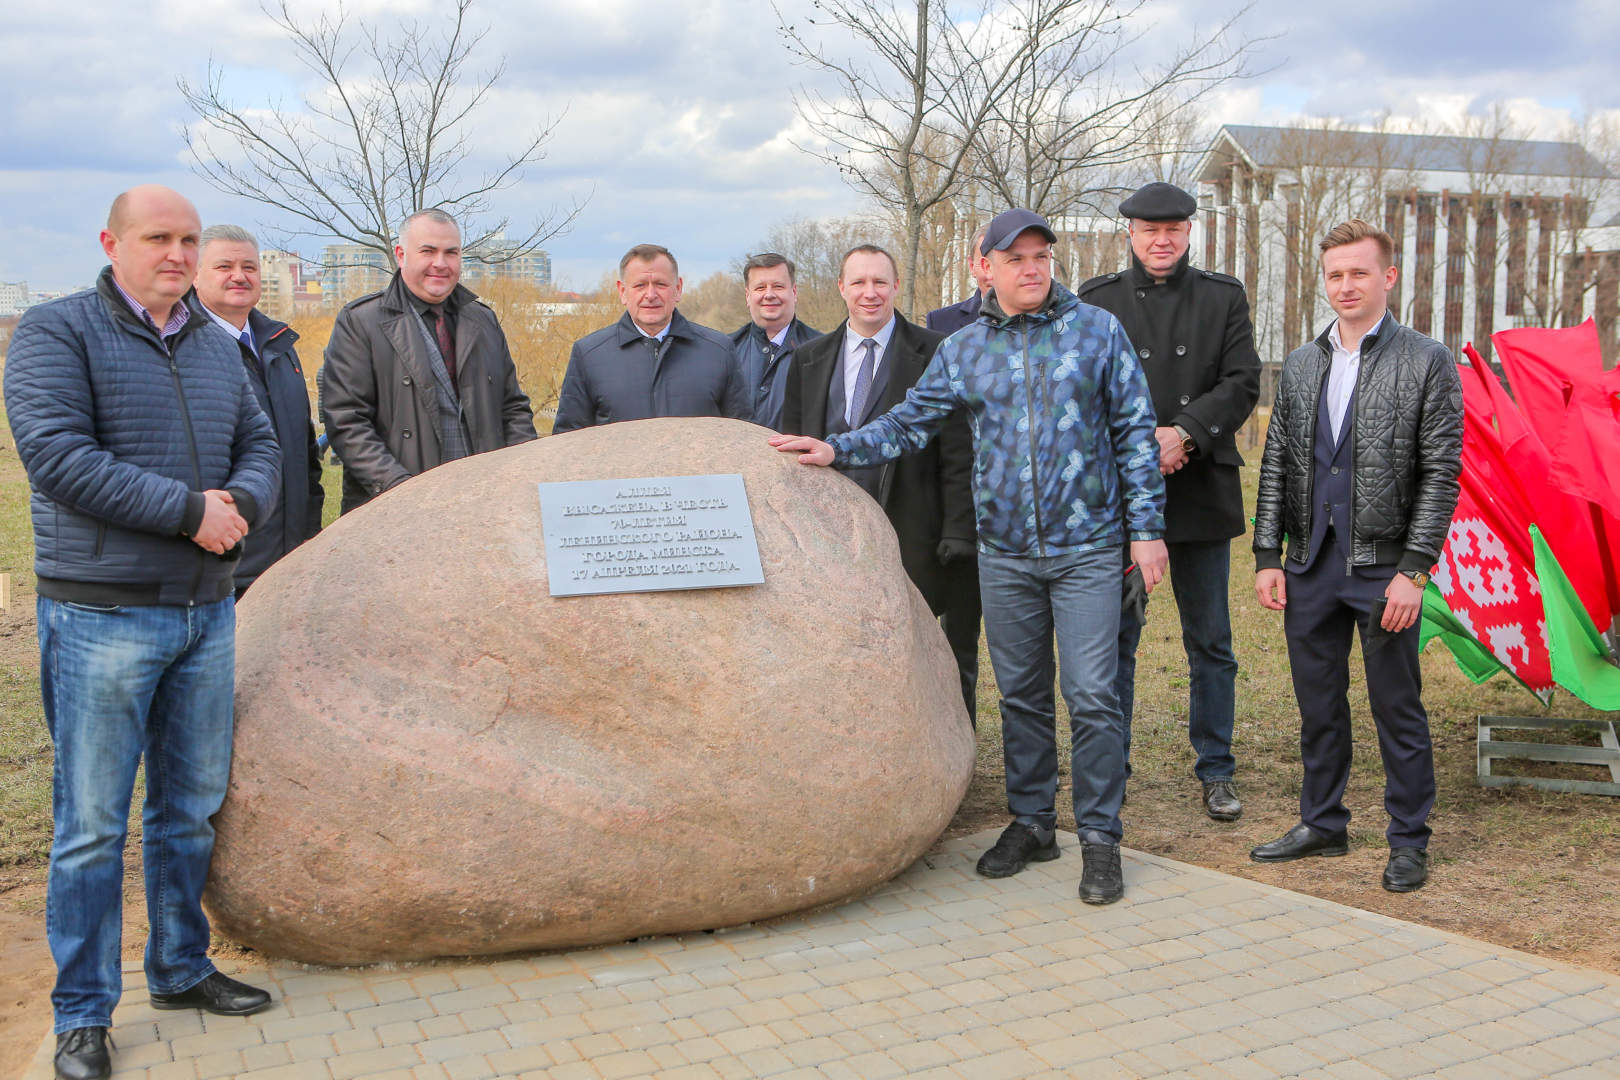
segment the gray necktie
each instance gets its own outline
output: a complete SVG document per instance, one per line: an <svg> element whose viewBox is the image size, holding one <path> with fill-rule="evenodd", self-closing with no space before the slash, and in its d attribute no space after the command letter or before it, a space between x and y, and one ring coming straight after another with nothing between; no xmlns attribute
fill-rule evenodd
<svg viewBox="0 0 1620 1080"><path fill-rule="evenodd" d="M858 427L865 412L874 377L876 341L867 337L860 343L863 354L853 390L847 421L851 428Z"/></svg>

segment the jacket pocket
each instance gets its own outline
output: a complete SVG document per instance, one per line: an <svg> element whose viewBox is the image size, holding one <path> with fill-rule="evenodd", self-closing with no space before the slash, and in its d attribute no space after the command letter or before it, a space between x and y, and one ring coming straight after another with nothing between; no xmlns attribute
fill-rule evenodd
<svg viewBox="0 0 1620 1080"><path fill-rule="evenodd" d="M98 522L96 529L96 540L94 548L94 558L98 560L102 558L104 551L107 529L105 522Z"/></svg>

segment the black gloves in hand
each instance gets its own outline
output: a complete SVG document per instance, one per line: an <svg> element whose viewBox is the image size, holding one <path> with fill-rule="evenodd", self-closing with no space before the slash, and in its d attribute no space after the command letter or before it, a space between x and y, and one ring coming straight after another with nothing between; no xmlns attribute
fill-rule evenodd
<svg viewBox="0 0 1620 1080"><path fill-rule="evenodd" d="M1121 619L1133 618L1138 623L1144 623L1148 597L1148 593L1140 568L1132 563L1123 579Z"/></svg>
<svg viewBox="0 0 1620 1080"><path fill-rule="evenodd" d="M954 561L961 559L976 559L976 547L974 543L964 540L947 538L940 541L936 550L936 556L941 566L948 566Z"/></svg>

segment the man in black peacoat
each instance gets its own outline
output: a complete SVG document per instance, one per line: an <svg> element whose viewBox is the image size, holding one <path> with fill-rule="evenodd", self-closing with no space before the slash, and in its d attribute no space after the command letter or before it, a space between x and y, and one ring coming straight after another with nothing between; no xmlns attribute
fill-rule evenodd
<svg viewBox="0 0 1620 1080"><path fill-rule="evenodd" d="M1075 291L1082 301L1106 309L1120 319L1146 374L1157 417L1156 431L1166 483L1166 536L1170 557L1170 580L1177 602L1190 673L1189 733L1207 814L1217 821L1236 820L1242 808L1232 783L1236 763L1231 751L1237 665L1232 649L1228 603L1229 541L1245 532L1236 433L1252 411L1258 396L1259 367L1248 303L1241 282L1227 275L1191 266L1188 251L1196 199L1173 185L1153 182L1132 195L1118 209L1129 222L1132 258L1128 269L1089 280ZM1127 773L1137 645L1143 623L1129 614L1121 620L1117 689L1126 728Z"/></svg>

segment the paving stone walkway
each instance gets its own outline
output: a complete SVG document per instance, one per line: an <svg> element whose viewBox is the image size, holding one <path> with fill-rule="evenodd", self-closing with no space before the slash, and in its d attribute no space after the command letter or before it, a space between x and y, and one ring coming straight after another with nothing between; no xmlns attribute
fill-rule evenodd
<svg viewBox="0 0 1620 1080"><path fill-rule="evenodd" d="M1620 1078L1620 980L1165 859L1126 852L1127 899L1104 909L1076 900L1080 861L1072 836L1062 858L999 882L976 877L973 863L995 832L947 842L873 896L834 909L761 926L495 962L328 970L278 964L267 976L281 1004L254 1018L226 1018L151 1010L135 963L117 1016L115 1078L166 1080L240 1076L263 1080L542 1078L950 1078L1265 1077ZM51 1077L49 1038L24 1080Z"/></svg>

